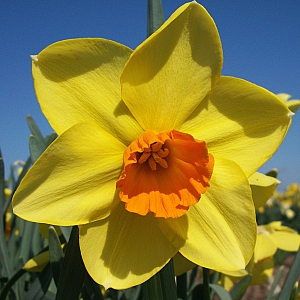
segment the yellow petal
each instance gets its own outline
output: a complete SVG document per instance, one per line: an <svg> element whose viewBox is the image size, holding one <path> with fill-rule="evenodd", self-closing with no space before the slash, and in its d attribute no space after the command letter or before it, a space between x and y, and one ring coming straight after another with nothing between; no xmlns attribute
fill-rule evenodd
<svg viewBox="0 0 300 300"><path fill-rule="evenodd" d="M122 98L142 127L147 130L161 131L175 129L180 125L202 100L218 80L222 65L222 50L218 32L213 20L204 8L195 2L191 2L182 6L152 35L134 51L125 67L121 77L122 89Z"/></svg>
<svg viewBox="0 0 300 300"><path fill-rule="evenodd" d="M277 247L271 237L272 234L260 233L257 236L257 238L254 253L254 262L256 263L266 258L270 257L274 255L277 249Z"/></svg>
<svg viewBox="0 0 300 300"><path fill-rule="evenodd" d="M94 280L106 288L125 289L140 284L148 279L160 270L178 251L166 238L161 232L157 224L157 219L152 215L142 216L125 210L124 203L120 202L119 204L109 217L103 220L80 226L80 245L82 256L86 269Z"/></svg>
<svg viewBox="0 0 300 300"><path fill-rule="evenodd" d="M41 272L49 262L50 261L49 252L50 251L46 251L39 254L27 261L23 267L23 269L29 272Z"/></svg>
<svg viewBox="0 0 300 300"><path fill-rule="evenodd" d="M275 191L277 186L280 182L279 180L273 177L265 175L261 173L257 172L256 172L251 176L248 178L252 192L252 195L255 207L257 209L265 204L268 199L273 195Z"/></svg>
<svg viewBox="0 0 300 300"><path fill-rule="evenodd" d="M132 52L129 48L117 43L103 39L92 39L86 38L61 41L50 45L38 54L33 61L32 69L36 93L43 112L56 132L60 134L75 124L82 122L88 122L96 124L106 131L117 137L125 143L128 144L138 136L141 132L140 127L134 119L125 104L121 99L120 84L120 75L127 60Z"/></svg>
<svg viewBox="0 0 300 300"><path fill-rule="evenodd" d="M195 205L190 207L187 213L183 217L175 219L168 219L163 222L159 221L162 230L174 245L178 246L176 243L179 235L187 241L180 249L180 253L188 259L198 265L220 271L237 271L245 268L253 253L256 235L256 231L255 212L251 197L251 193L247 178L239 167L233 162L215 157L215 166L213 175L210 182L211 187L202 196L201 200Z"/></svg>
<svg viewBox="0 0 300 300"><path fill-rule="evenodd" d="M215 156L226 158L235 161L244 171L248 177L254 173L264 162L268 160L277 149L281 143L288 129L291 122L290 112L284 103L277 96L266 90L260 87L241 79L230 77L221 77L217 85L207 97L201 103L178 130L192 134L195 138L205 140L208 146L209 151Z"/></svg>
<svg viewBox="0 0 300 300"><path fill-rule="evenodd" d="M275 243L278 248L285 251L294 252L298 251L300 244L300 235L296 233L293 233L281 231L278 231L273 234L270 235L270 237L274 243Z"/></svg>
<svg viewBox="0 0 300 300"><path fill-rule="evenodd" d="M181 255L179 251L173 258L174 268L175 275L178 276L192 269L197 266L197 265L187 259L182 255Z"/></svg>
<svg viewBox="0 0 300 300"><path fill-rule="evenodd" d="M286 103L289 109L294 113L296 113L297 109L298 110L300 106L300 100L296 99L292 99L294 100L291 100Z"/></svg>
<svg viewBox="0 0 300 300"><path fill-rule="evenodd" d="M278 93L280 94L276 94L279 98L285 102L287 102L291 97L291 95L286 93Z"/></svg>
<svg viewBox="0 0 300 300"><path fill-rule="evenodd" d="M252 272L252 279L250 285L260 285L264 283L267 279L271 278L271 276L273 272L274 265L274 261L273 258L270 257L265 259L255 264L253 269Z"/></svg>
<svg viewBox="0 0 300 300"><path fill-rule="evenodd" d="M112 136L92 124L82 123L72 127L57 138L38 160L25 176L13 198L14 213L26 220L35 222L66 226L91 222L105 217L109 214L115 203L119 201L115 186L117 180L120 174L122 166L122 157L125 146Z"/></svg>

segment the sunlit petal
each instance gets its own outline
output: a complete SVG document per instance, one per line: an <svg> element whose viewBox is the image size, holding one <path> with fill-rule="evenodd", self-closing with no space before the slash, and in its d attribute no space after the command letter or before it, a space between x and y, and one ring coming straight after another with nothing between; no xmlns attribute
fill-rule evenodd
<svg viewBox="0 0 300 300"><path fill-rule="evenodd" d="M273 195L275 191L277 186L280 182L277 178L271 177L258 172L256 172L251 176L248 178L249 182L252 192L252 196L255 207L257 209L265 204L269 198Z"/></svg>
<svg viewBox="0 0 300 300"><path fill-rule="evenodd" d="M239 164L248 177L251 175L267 160L268 160L277 149L282 141L291 123L290 112L286 106L282 101L278 101L278 97L266 90L244 80L230 77L221 77L220 81L208 96L207 96L179 129L181 131L191 133L195 138L205 140L211 153L215 156L221 157L232 160Z"/></svg>
<svg viewBox="0 0 300 300"><path fill-rule="evenodd" d="M176 246L177 237L180 236L186 240L184 246L180 248L180 253L188 259L198 265L220 271L237 271L243 269L249 261L253 253L256 235L255 213L251 197L251 193L247 178L242 171L234 162L218 158L215 158L215 166L213 175L210 182L211 186L196 205L190 207L189 211L183 216L187 218L168 219L159 223L163 231L173 244Z"/></svg>
<svg viewBox="0 0 300 300"><path fill-rule="evenodd" d="M127 64L121 77L122 87L122 98L142 127L147 130L161 131L175 129L181 124L202 100L215 84L219 77L222 65L222 50L219 35L213 20L204 8L195 2L190 2L180 7L162 26L134 51Z"/></svg>
<svg viewBox="0 0 300 300"><path fill-rule="evenodd" d="M53 143L43 154L25 176L13 199L14 213L29 221L65 226L88 223L106 217L119 200L118 194L116 192L115 183L120 174L122 166L122 157L125 146L112 136L92 124L82 123L72 127L61 135Z"/></svg>
<svg viewBox="0 0 300 300"><path fill-rule="evenodd" d="M103 39L90 39L86 38L61 41L50 45L38 54L33 62L32 70L34 79L35 89L41 108L54 130L59 134L66 130L77 123L86 122L91 122L96 124L104 130L128 144L141 133L141 129L121 99L120 76L124 66L132 51L128 48L118 43Z"/></svg>

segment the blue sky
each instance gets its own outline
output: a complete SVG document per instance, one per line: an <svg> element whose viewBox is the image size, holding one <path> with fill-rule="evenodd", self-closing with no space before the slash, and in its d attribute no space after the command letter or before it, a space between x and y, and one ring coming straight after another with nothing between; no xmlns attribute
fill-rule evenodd
<svg viewBox="0 0 300 300"><path fill-rule="evenodd" d="M0 57L1 74L0 87L0 145L7 171L10 164L18 159L26 160L29 154L28 145L29 130L26 124L26 115L30 114L37 123L44 135L51 133L51 129L41 112L34 93L29 55L36 54L49 44L59 40L80 37L104 37L134 48L146 38L147 0L83 1L76 0L60 1L0 1L0 34L1 38ZM275 93L285 92L291 94L293 98L300 99L300 31L299 2L294 0L281 1L277 0L241 0L223 1L204 0L200 2L213 17L218 27L223 45L224 57L223 75L230 75L246 79L264 87ZM299 171L300 167L300 112L294 116L292 125L283 143L275 155L261 169L262 173L276 167L279 171L279 178L282 183L278 190L283 190L288 183L300 181ZM185 2L178 0L162 0L166 18Z"/></svg>

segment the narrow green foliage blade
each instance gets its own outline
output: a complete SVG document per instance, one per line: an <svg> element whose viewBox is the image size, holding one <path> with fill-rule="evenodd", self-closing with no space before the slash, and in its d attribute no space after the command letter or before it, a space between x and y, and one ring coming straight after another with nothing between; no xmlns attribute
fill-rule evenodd
<svg viewBox="0 0 300 300"><path fill-rule="evenodd" d="M177 292L178 298L182 299L183 300L187 300L187 273L183 273L182 275L177 276Z"/></svg>
<svg viewBox="0 0 300 300"><path fill-rule="evenodd" d="M155 32L164 22L164 17L162 4L161 0L148 0L148 26L147 30L148 36L149 36Z"/></svg>
<svg viewBox="0 0 300 300"><path fill-rule="evenodd" d="M37 140L39 144L43 145L44 149L46 148L45 140L44 139L37 125L33 119L30 115L27 115L26 120L27 118L27 123L32 134L33 135L34 135Z"/></svg>
<svg viewBox="0 0 300 300"><path fill-rule="evenodd" d="M277 178L278 174L278 170L274 168L274 169L271 170L266 173L265 175L275 178Z"/></svg>
<svg viewBox="0 0 300 300"><path fill-rule="evenodd" d="M96 283L91 277L88 273L87 273L85 277L84 284L82 292L82 298L85 299L101 300L108 299L103 297L99 284ZM130 297L126 299L135 300L134 298L130 298Z"/></svg>
<svg viewBox="0 0 300 300"><path fill-rule="evenodd" d="M242 299L242 298L251 282L252 276L248 275L247 275L236 284L233 288L230 293L232 299L234 300L238 300Z"/></svg>
<svg viewBox="0 0 300 300"><path fill-rule="evenodd" d="M143 294L143 299L146 300L154 300L152 299L160 300L164 300L164 299L161 282L161 277L160 272L157 273L145 282L142 284Z"/></svg>
<svg viewBox="0 0 300 300"><path fill-rule="evenodd" d="M61 230L64 237L66 241L68 241L70 237L72 229L72 227L68 226L60 226L60 230Z"/></svg>
<svg viewBox="0 0 300 300"><path fill-rule="evenodd" d="M287 276L281 291L279 295L278 300L284 300L289 299L293 289L295 283L298 279L300 275L300 247L296 255L290 270Z"/></svg>
<svg viewBox="0 0 300 300"><path fill-rule="evenodd" d="M131 288L127 289L123 291L126 298L127 299L133 300L137 300L141 299L141 285L137 285L139 286L135 286Z"/></svg>
<svg viewBox="0 0 300 300"><path fill-rule="evenodd" d="M209 282L210 270L206 268L203 267L202 269L203 271L203 288L202 292L203 290L202 299L205 300L210 300L210 291Z"/></svg>
<svg viewBox="0 0 300 300"><path fill-rule="evenodd" d="M62 250L59 238L54 227L50 225L48 232L49 245L49 249L50 263L54 281L55 281L56 286L58 286L59 279L61 270L62 269L63 259L64 255Z"/></svg>
<svg viewBox="0 0 300 300"><path fill-rule="evenodd" d="M5 204L4 190L5 186L4 164L2 157L1 150L0 152L0 195L1 193L0 200L0 218L1 216L0 225L0 258L1 264L4 268L5 271L8 278L12 278L12 273L11 268L9 262L10 261L8 251L7 244L5 238L5 216L7 207Z"/></svg>
<svg viewBox="0 0 300 300"><path fill-rule="evenodd" d="M26 300L44 299L44 297L47 292L51 282L52 278L52 274L50 266L50 264L48 264L39 275L35 280L31 287L30 288L26 297Z"/></svg>
<svg viewBox="0 0 300 300"><path fill-rule="evenodd" d="M79 246L79 231L77 226L74 226L72 230L70 238L67 246L66 253L64 259L62 268L59 279L58 287L57 291L56 300L69 300L78 299L84 280L86 273L87 273L84 265L82 259Z"/></svg>
<svg viewBox="0 0 300 300"><path fill-rule="evenodd" d="M31 165L31 160L32 159L28 158L24 165L20 175L19 176L13 187L12 192L8 200L6 201L4 211L6 211L11 202L13 195L15 192L21 181L27 172Z"/></svg>
<svg viewBox="0 0 300 300"><path fill-rule="evenodd" d="M41 144L39 140L34 135L30 135L29 138L29 148L31 160L31 161L33 165L38 158L39 158L46 148L43 144Z"/></svg>
<svg viewBox="0 0 300 300"><path fill-rule="evenodd" d="M31 258L32 254L32 250L33 232L35 231L35 227L38 226L36 223L29 222L25 221L24 224L24 228L21 234L22 239L21 240L21 244L20 246L21 250L20 255L23 260L24 263L28 261Z"/></svg>
<svg viewBox="0 0 300 300"><path fill-rule="evenodd" d="M217 295L219 296L220 300L232 300L231 295L221 286L217 284L209 284L209 287L214 290Z"/></svg>
<svg viewBox="0 0 300 300"><path fill-rule="evenodd" d="M298 286L298 282L296 282L294 286L291 294L289 300L296 300L297 298Z"/></svg>
<svg viewBox="0 0 300 300"><path fill-rule="evenodd" d="M54 131L52 134L48 135L45 137L45 142L47 148L57 137L57 135Z"/></svg>
<svg viewBox="0 0 300 300"><path fill-rule="evenodd" d="M171 259L164 267L160 272L162 289L164 297L164 300L176 300L177 298L177 290L175 280L174 267L173 263L173 259Z"/></svg>
<svg viewBox="0 0 300 300"><path fill-rule="evenodd" d="M0 295L0 300L5 300L9 292L12 287L26 272L24 269L21 269L15 273L5 285L3 289L1 290Z"/></svg>
<svg viewBox="0 0 300 300"><path fill-rule="evenodd" d="M279 283L279 282L282 277L284 269L284 266L280 266L276 275L272 284L266 300L271 300L273 299L273 295L276 288Z"/></svg>

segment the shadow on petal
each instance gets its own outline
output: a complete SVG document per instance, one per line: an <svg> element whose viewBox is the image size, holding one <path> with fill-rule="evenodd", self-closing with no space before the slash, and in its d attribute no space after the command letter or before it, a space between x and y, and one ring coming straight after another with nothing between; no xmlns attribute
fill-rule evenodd
<svg viewBox="0 0 300 300"><path fill-rule="evenodd" d="M212 90L187 119L186 122L188 123L194 119L204 122L212 121L214 126L219 117L219 126L222 122L221 115L239 124L242 128L246 136L254 138L265 137L277 131L286 131L290 122L289 111L283 103L277 100L275 95L263 88L239 78L229 77L223 76ZM224 123L222 129L226 130L228 137L230 133L234 134L232 125L228 122ZM209 115L214 115L216 117L209 119ZM202 119L198 116L203 114ZM224 127L228 125L228 130ZM205 119L207 116L207 121Z"/></svg>
<svg viewBox="0 0 300 300"><path fill-rule="evenodd" d="M83 260L88 271L95 281L106 286L122 287L122 280L131 281L132 286L143 282L159 271L178 251L185 243L184 235L178 236L175 242L171 243L161 231L158 225L158 218L156 218L150 213L145 216L141 216L137 214L128 212L124 209L124 204L121 202L107 219L80 226L80 244ZM186 231L187 229L187 218L183 216L186 222Z"/></svg>
<svg viewBox="0 0 300 300"><path fill-rule="evenodd" d="M39 60L33 63L39 68L45 77L52 81L57 82L65 81L71 78L76 77L94 70L98 69L99 67L111 64L115 64L119 59L123 60L125 56L129 56L131 51L130 49L120 44L100 38L96 39L88 38L83 39L72 39L58 42L50 45L37 55Z"/></svg>

